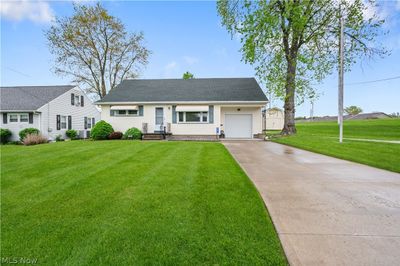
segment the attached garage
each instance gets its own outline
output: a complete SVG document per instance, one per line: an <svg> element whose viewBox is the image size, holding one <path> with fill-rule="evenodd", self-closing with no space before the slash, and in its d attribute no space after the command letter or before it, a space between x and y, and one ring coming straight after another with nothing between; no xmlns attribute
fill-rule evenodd
<svg viewBox="0 0 400 266"><path fill-rule="evenodd" d="M252 138L252 115L250 114L226 114L225 117L225 126L224 124L225 132L225 137L228 138Z"/></svg>

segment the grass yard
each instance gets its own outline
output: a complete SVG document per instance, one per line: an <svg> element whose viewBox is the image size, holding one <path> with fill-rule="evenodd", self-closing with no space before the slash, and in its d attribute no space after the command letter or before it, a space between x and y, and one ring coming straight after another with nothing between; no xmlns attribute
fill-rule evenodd
<svg viewBox="0 0 400 266"><path fill-rule="evenodd" d="M287 263L276 232L260 197L252 183L221 143L171 142L103 141L71 141L33 146L1 146L1 257L14 257L37 258L39 264L54 265L140 265L144 264L183 265L213 264L283 265Z"/></svg>
<svg viewBox="0 0 400 266"><path fill-rule="evenodd" d="M339 130L336 122L314 122L310 123L300 123L296 124L298 134L294 136L278 138L274 139L275 142L281 143L311 151L372 166L396 172L400 172L400 144L358 141L347 139L341 144L338 141ZM387 140L400 140L400 119L378 119L374 120L362 120L344 121L344 138L372 139Z"/></svg>

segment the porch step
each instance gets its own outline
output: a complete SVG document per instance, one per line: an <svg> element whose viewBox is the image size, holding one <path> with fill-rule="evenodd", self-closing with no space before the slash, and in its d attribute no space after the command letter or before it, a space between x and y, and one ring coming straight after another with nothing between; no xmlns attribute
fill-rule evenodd
<svg viewBox="0 0 400 266"><path fill-rule="evenodd" d="M146 133L142 135L142 140L163 140L164 138L162 134Z"/></svg>

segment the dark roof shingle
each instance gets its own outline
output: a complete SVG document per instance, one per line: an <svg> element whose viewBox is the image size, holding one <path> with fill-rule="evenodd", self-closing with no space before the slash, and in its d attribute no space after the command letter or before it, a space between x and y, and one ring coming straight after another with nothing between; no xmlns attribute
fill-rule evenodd
<svg viewBox="0 0 400 266"><path fill-rule="evenodd" d="M178 102L187 101L204 102L209 101L224 102L235 101L244 102L249 101L266 102L267 98L257 82L254 78L202 78L200 79L192 79L188 80L180 79L139 79L125 80L99 101L96 103L121 102Z"/></svg>
<svg viewBox="0 0 400 266"><path fill-rule="evenodd" d="M32 111L36 110L47 103L52 100L71 89L75 87L71 85L61 85L59 86L29 86L7 87L0 87L0 110L13 111Z"/></svg>

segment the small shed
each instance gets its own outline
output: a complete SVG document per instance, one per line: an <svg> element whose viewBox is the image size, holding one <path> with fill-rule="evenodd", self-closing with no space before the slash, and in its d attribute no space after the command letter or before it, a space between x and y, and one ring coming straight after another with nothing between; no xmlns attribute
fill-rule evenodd
<svg viewBox="0 0 400 266"><path fill-rule="evenodd" d="M270 108L265 110L264 113L264 119L265 127L263 127L267 130L282 130L284 125L284 113L282 109L274 107L275 108Z"/></svg>

